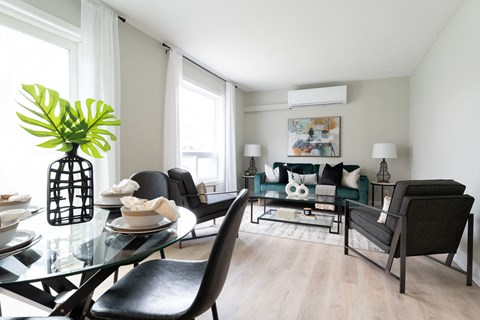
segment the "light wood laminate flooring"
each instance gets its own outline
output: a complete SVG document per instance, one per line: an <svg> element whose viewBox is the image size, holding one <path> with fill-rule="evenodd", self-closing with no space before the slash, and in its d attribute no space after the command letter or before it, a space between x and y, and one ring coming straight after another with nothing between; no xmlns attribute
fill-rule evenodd
<svg viewBox="0 0 480 320"><path fill-rule="evenodd" d="M398 283L355 255L344 256L343 247L244 233L240 233L225 286L217 302L220 319L226 320L245 319L277 320L282 319L417 319L478 319L480 315L480 288L476 285L469 287L465 286L465 276L459 273L423 257L407 258L407 273L406 294L398 294ZM165 250L167 258L188 259L201 259L207 257L214 238L208 238L184 243L182 250L176 245ZM12 299L0 296L4 315L42 315L38 311L28 309L25 305ZM113 279L107 279L95 292L94 298L98 296L111 285ZM385 261L387 255L368 251L369 256L380 261ZM212 319L208 312L196 319ZM131 267L121 267L121 274L127 272ZM159 283L159 291L163 284ZM158 258L157 254L151 258Z"/></svg>

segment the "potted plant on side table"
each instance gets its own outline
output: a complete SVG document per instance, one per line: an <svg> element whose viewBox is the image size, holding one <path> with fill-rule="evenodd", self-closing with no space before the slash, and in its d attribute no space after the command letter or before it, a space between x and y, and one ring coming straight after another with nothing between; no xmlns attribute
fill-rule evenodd
<svg viewBox="0 0 480 320"><path fill-rule="evenodd" d="M65 156L53 162L48 168L47 207L47 218L49 223L53 225L60 225L84 222L91 220L93 216L93 168L91 162L81 157L77 153L78 148L88 155L98 158L102 157L100 150L106 152L112 148L106 138L116 141L116 135L101 127L106 126L120 126L120 120L115 117L113 108L100 100L88 99L83 107L81 101L75 101L72 106L67 100L60 97L58 92L38 84L23 84L22 87L24 96L34 108L19 104L29 113L30 117L17 111L17 115L24 124L20 126L34 136L49 139L36 146L47 148L55 148L59 151L66 152Z"/></svg>

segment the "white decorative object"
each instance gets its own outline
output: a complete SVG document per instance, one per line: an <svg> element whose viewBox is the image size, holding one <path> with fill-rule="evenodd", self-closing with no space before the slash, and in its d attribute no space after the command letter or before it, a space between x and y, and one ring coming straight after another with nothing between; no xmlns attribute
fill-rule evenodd
<svg viewBox="0 0 480 320"><path fill-rule="evenodd" d="M276 213L276 216L282 218L290 219L294 219L296 215L296 211L294 209L284 208L279 208Z"/></svg>
<svg viewBox="0 0 480 320"><path fill-rule="evenodd" d="M308 187L303 184L302 184L296 189L296 193L298 197L304 198L308 197L309 193L309 191Z"/></svg>
<svg viewBox="0 0 480 320"><path fill-rule="evenodd" d="M294 181L292 181L287 184L285 188L285 192L286 192L288 196L292 196L297 194L297 191L299 187L299 184ZM291 189L294 188L294 190Z"/></svg>

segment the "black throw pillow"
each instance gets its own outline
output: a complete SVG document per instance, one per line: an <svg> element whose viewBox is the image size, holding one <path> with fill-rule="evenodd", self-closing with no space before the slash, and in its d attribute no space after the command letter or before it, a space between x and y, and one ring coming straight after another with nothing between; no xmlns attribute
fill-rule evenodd
<svg viewBox="0 0 480 320"><path fill-rule="evenodd" d="M283 165L280 165L279 168L279 183L283 183L287 184L289 182L288 173L287 171L289 171L300 174L303 174L303 170L299 167L296 166L292 167L287 166Z"/></svg>
<svg viewBox="0 0 480 320"><path fill-rule="evenodd" d="M328 164L326 164L324 169L320 180L320 184L327 185L333 185L340 186L341 184L343 172L343 162L342 162L332 167Z"/></svg>

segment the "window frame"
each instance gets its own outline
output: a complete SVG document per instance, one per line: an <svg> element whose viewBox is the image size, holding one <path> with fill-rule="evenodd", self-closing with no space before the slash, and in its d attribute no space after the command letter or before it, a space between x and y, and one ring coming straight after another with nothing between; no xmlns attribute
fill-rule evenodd
<svg viewBox="0 0 480 320"><path fill-rule="evenodd" d="M212 89L197 82L187 77L183 77L181 85L180 104L179 108L182 108L182 96L183 90L189 90L198 94L202 95L215 101L215 117L214 121L215 125L214 138L215 151L183 151L180 145L180 152L182 167L183 165L183 158L186 156L195 157L195 174L192 174L194 180L199 182L202 181L208 185L216 185L224 183L224 178L222 172L222 163L224 156L224 140L225 124L225 118L224 114L225 110L224 106L225 96ZM216 176L212 177L197 177L199 159L212 159L216 167ZM179 119L180 123L180 137L181 135L181 122L182 120L180 115Z"/></svg>

